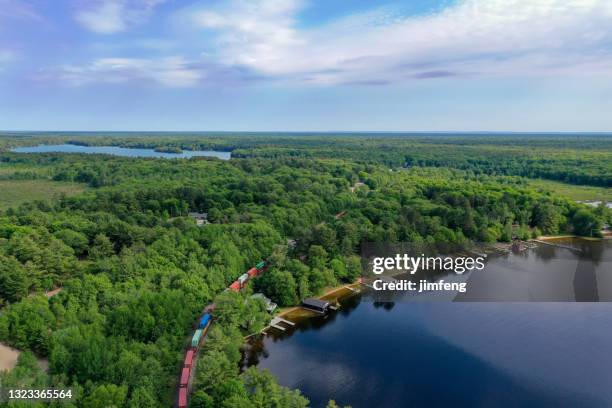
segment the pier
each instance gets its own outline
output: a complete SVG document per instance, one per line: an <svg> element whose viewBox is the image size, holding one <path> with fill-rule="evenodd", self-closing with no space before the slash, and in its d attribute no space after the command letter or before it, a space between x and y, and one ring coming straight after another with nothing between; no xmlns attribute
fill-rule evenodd
<svg viewBox="0 0 612 408"><path fill-rule="evenodd" d="M262 334L267 328L272 327L281 331L285 331L286 327L281 326L280 323L283 323L289 326L295 326L295 323L280 317L274 317L271 321L268 327L267 327L262 330Z"/></svg>
<svg viewBox="0 0 612 408"><path fill-rule="evenodd" d="M582 250L578 248L566 245L540 240L534 239L533 241L538 243L560 248L574 251L580 253L582 252Z"/></svg>
<svg viewBox="0 0 612 408"><path fill-rule="evenodd" d="M381 280L381 281L389 283L393 282L397 282L397 279L391 276L387 276L381 275L375 279L374 278L372 282L362 280L361 283L362 285L367 287L371 289L374 289L373 282L377 280Z"/></svg>

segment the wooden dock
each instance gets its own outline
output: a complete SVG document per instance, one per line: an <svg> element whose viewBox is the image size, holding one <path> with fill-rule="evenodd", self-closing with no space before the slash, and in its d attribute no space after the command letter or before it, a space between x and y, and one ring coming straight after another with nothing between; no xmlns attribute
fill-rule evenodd
<svg viewBox="0 0 612 408"><path fill-rule="evenodd" d="M374 288L373 284L365 281L361 282L361 284L362 285L368 288L373 289L374 289Z"/></svg>
<svg viewBox="0 0 612 408"><path fill-rule="evenodd" d="M280 317L274 317L271 321L268 327L265 328L261 331L264 332L267 328L272 327L281 331L285 331L286 327L281 326L280 323L283 323L289 326L295 326L295 323Z"/></svg>
<svg viewBox="0 0 612 408"><path fill-rule="evenodd" d="M398 279L394 278L396 277L380 275L371 283L366 281L362 280L361 285L365 286L371 289L374 289L373 282L377 280L381 280L381 281L389 283L392 282L397 282Z"/></svg>
<svg viewBox="0 0 612 408"><path fill-rule="evenodd" d="M581 253L581 249L574 247L557 243L540 240L534 239L533 241L538 243L541 244L547 245L560 248L578 252Z"/></svg>
<svg viewBox="0 0 612 408"><path fill-rule="evenodd" d="M472 250L467 250L468 254L473 255L475 255L477 257L487 258L488 256L487 254L483 252L479 252Z"/></svg>

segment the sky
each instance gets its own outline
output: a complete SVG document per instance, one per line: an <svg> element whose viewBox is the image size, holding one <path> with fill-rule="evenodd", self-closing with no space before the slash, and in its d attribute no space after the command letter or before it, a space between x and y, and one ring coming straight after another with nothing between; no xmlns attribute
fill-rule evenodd
<svg viewBox="0 0 612 408"><path fill-rule="evenodd" d="M0 0L0 130L318 131L612 131L612 0L249 0Z"/></svg>

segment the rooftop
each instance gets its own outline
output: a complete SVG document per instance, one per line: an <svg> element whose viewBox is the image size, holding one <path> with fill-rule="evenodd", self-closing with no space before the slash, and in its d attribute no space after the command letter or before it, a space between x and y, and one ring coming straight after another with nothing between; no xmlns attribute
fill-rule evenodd
<svg viewBox="0 0 612 408"><path fill-rule="evenodd" d="M307 306L310 306L321 309L325 309L330 306L328 301L326 301L314 298L307 298L302 301L302 303Z"/></svg>

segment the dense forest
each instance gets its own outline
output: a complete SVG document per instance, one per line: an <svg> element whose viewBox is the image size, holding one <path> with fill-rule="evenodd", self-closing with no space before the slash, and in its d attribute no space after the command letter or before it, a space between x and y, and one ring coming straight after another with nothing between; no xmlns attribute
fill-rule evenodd
<svg viewBox="0 0 612 408"><path fill-rule="evenodd" d="M101 133L93 137L85 137L76 132L72 134L57 135L46 133L36 135L24 134L14 134L0 142L0 150L3 146L31 145L41 143L70 143L80 145L109 145L127 147L149 148L167 152L178 152L182 150L211 150L232 151L233 157L250 158L256 157L269 158L289 157L350 159L366 163L382 164L393 168L420 166L453 168L471 171L476 174L509 175L555 180L575 184L612 187L612 136L608 134L566 135L545 134L473 135L435 134L334 134L268 134L264 136L252 133L234 134L230 133L188 134L175 135L162 133L153 133L144 137L128 133Z"/></svg>
<svg viewBox="0 0 612 408"><path fill-rule="evenodd" d="M612 137L597 136L569 137L517 137L512 144L507 136L437 137L340 136L336 137L271 135L153 136L13 136L0 139L0 179L13 180L43 180L80 183L88 187L82 194L56 196L0 211L0 341L24 351L16 368L1 376L3 387L73 387L78 398L62 406L95 407L137 407L172 406L186 340L205 304L216 301L215 322L201 353L190 406L196 407L306 407L309 401L297 391L280 387L270 373L251 368L241 373L239 363L243 337L263 328L269 319L262 302L249 297L253 290L263 292L281 306L292 305L331 286L354 281L361 271L359 249L361 242L465 242L469 240L491 242L566 232L597 237L603 225L612 221L610 212L604 205L594 208L530 187L525 177L554 179L572 183L610 187L612 183ZM138 159L99 155L10 153L9 147L47 142L150 147L164 152L180 149L214 149L232 151L233 159ZM243 293L224 292L225 286L261 259L267 259L272 267ZM209 224L198 227L188 212L207 212ZM48 358L49 370L41 371L35 359ZM58 288L62 291L51 297L44 293Z"/></svg>

